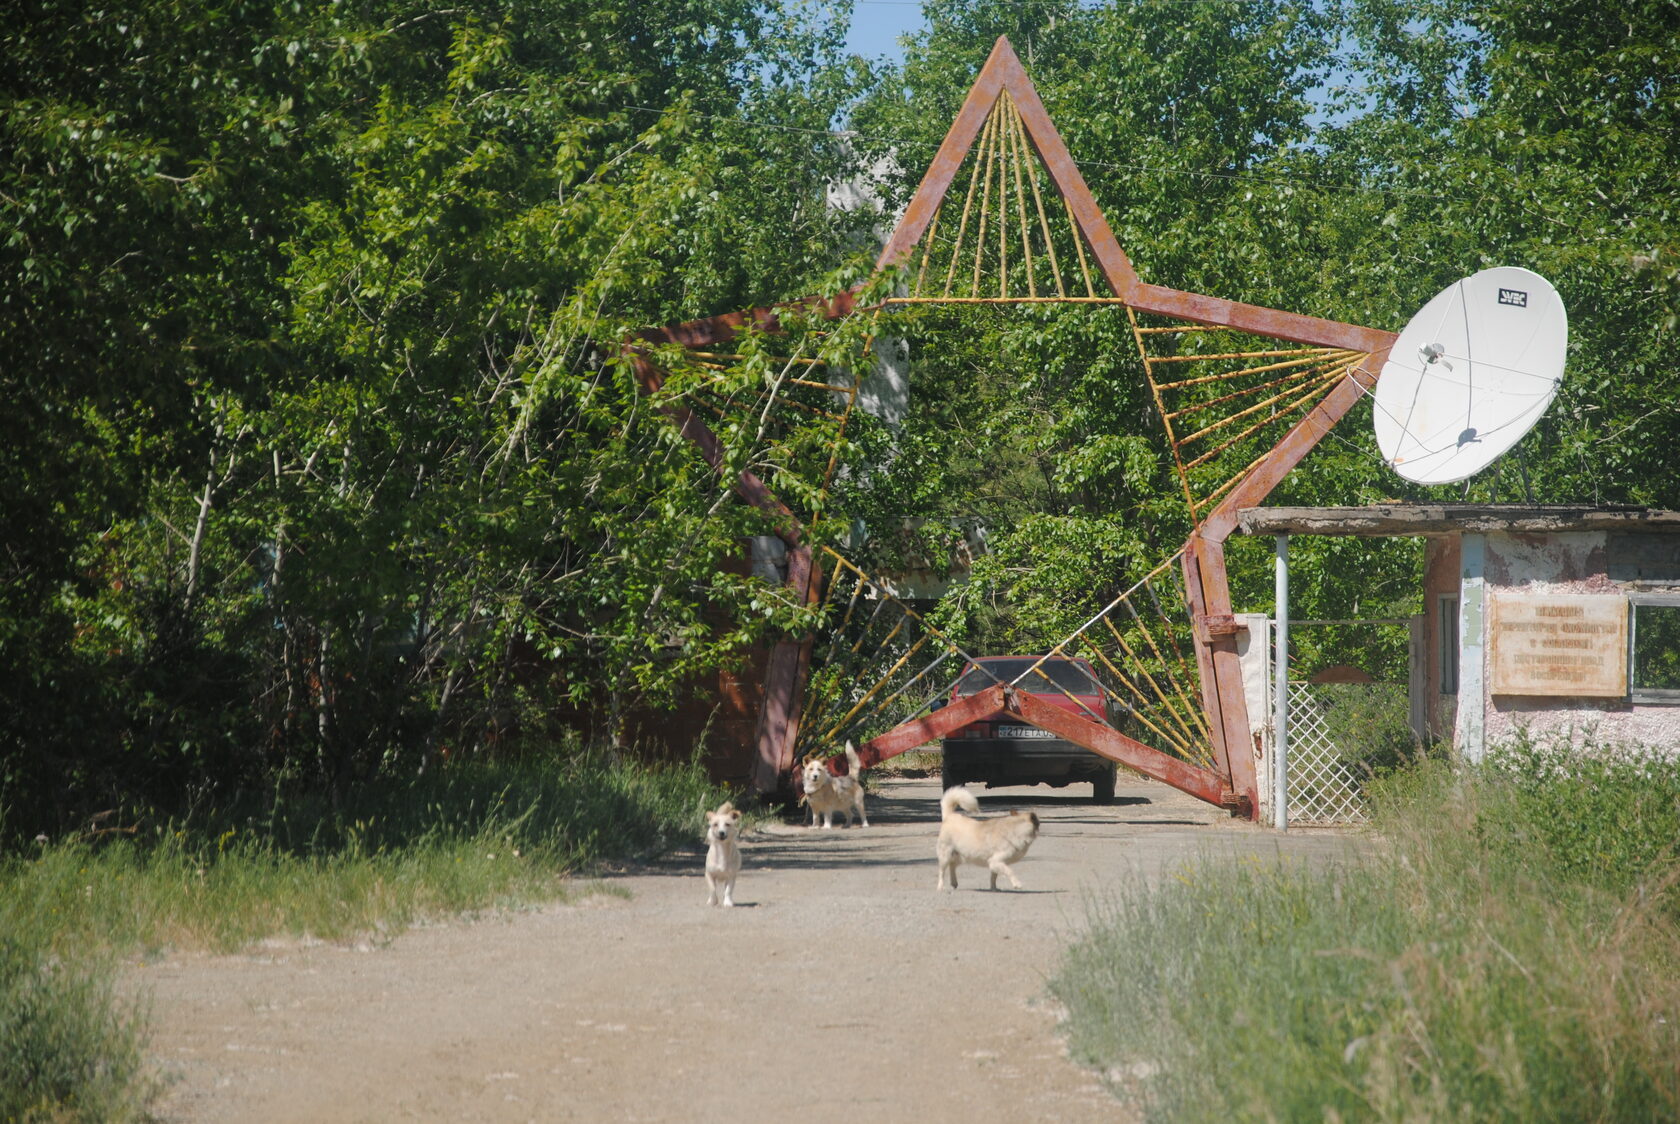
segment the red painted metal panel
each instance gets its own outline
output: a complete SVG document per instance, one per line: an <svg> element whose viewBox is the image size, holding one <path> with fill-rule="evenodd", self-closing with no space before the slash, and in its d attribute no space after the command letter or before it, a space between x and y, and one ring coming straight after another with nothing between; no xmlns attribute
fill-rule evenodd
<svg viewBox="0 0 1680 1124"><path fill-rule="evenodd" d="M972 695L964 697L926 716L905 722L858 747L859 756L865 768L933 740L937 740L965 725L982 720L1004 709L1004 686L996 685Z"/></svg>
<svg viewBox="0 0 1680 1124"><path fill-rule="evenodd" d="M1023 720L1216 806L1233 807L1231 793L1222 776L1165 754L1109 727L1053 705L1026 693L1012 691L1005 698L1005 709Z"/></svg>

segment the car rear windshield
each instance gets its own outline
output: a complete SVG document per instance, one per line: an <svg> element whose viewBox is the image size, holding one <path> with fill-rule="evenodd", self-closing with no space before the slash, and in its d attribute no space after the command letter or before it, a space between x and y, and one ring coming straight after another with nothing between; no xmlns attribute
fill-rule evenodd
<svg viewBox="0 0 1680 1124"><path fill-rule="evenodd" d="M1068 660L1048 660L1019 685L1027 691L1049 691L1060 688L1074 694L1088 695L1101 693L1101 688L1083 666ZM997 683L1010 683L1035 664L1036 658L989 660L979 666L971 665L957 682L956 697L975 694Z"/></svg>

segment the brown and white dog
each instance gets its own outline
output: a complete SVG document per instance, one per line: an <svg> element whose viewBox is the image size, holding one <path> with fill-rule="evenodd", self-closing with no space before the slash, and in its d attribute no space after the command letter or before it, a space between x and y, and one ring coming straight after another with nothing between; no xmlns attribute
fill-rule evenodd
<svg viewBox="0 0 1680 1124"><path fill-rule="evenodd" d="M806 757L801 766L802 799L808 806L810 817L808 827L815 828L820 815L823 828L832 828L835 813L845 812L847 827L851 825L854 811L861 820L861 827L869 826L864 804L864 791L861 774L861 761L852 742L848 741L845 748L850 773L844 777L831 774L823 757L813 754Z"/></svg>
<svg viewBox="0 0 1680 1124"><path fill-rule="evenodd" d="M1020 889L1022 885L1008 865L1022 859L1038 833L1039 821L1035 813L1016 811L1000 817L984 819L973 818L979 811L978 801L966 787L957 786L946 791L941 800L941 827L936 846L939 874L938 889L957 888L957 868L962 863L985 866L991 871L991 889L996 890L999 875L1006 877L1013 888Z"/></svg>
<svg viewBox="0 0 1680 1124"><path fill-rule="evenodd" d="M721 906L733 907L733 889L742 864L738 841L741 813L728 801L713 812L706 813L706 838L708 848L705 865L705 875L709 891L708 906L718 906L721 892Z"/></svg>

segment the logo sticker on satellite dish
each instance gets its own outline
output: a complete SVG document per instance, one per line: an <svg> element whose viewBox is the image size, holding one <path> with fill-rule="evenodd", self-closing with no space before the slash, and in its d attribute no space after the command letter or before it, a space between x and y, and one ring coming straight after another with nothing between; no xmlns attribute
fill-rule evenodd
<svg viewBox="0 0 1680 1124"><path fill-rule="evenodd" d="M1393 345L1374 392L1373 426L1382 456L1402 477L1423 484L1443 484L1464 480L1489 465L1512 446L1538 421L1561 385L1567 339L1567 315L1557 291L1540 275L1518 267L1495 267L1469 276L1442 291L1411 318ZM1525 309L1526 315L1514 318L1506 309Z"/></svg>

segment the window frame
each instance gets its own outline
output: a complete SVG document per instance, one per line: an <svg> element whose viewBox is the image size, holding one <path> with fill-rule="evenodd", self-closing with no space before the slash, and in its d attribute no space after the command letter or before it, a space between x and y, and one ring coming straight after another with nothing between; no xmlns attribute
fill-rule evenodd
<svg viewBox="0 0 1680 1124"><path fill-rule="evenodd" d="M1436 610L1438 695L1455 698L1459 693L1461 634L1461 600L1459 592L1437 594Z"/></svg>
<svg viewBox="0 0 1680 1124"><path fill-rule="evenodd" d="M1635 661L1638 621L1638 611L1641 606L1656 606L1680 608L1680 589L1656 592L1629 592L1627 596L1629 608L1627 665L1630 703L1642 705L1680 705L1680 688L1661 688L1639 687L1636 681L1637 665Z"/></svg>

